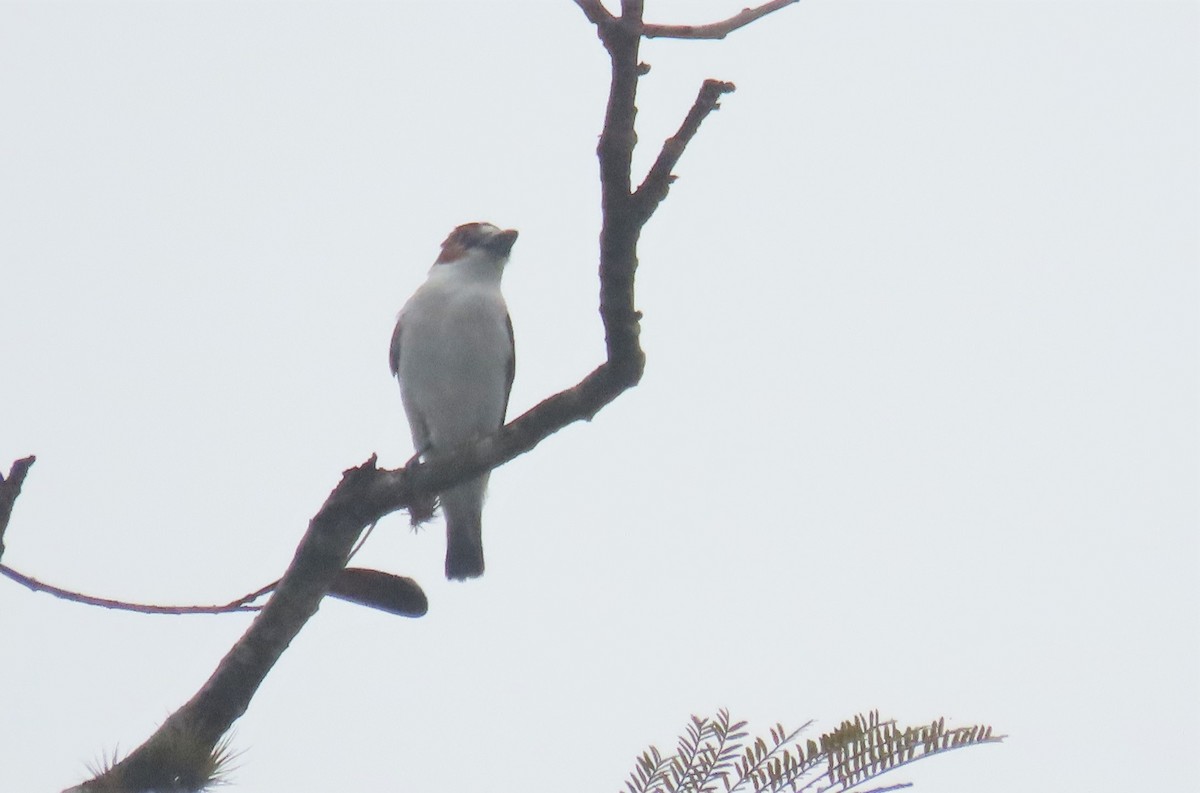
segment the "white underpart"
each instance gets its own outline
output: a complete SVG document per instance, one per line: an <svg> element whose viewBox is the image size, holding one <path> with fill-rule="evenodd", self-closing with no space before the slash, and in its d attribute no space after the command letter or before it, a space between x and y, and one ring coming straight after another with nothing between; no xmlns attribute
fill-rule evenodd
<svg viewBox="0 0 1200 793"><path fill-rule="evenodd" d="M509 362L513 353L507 325L507 308L500 290L502 266L485 251L471 251L461 261L433 266L426 282L413 295L400 313L401 332L398 377L417 452L447 453L465 442L493 433L502 425L507 395Z"/></svg>

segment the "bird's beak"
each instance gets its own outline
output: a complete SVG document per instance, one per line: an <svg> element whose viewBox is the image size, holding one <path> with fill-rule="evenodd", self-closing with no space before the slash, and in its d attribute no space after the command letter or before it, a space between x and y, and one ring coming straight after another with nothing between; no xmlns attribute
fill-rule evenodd
<svg viewBox="0 0 1200 793"><path fill-rule="evenodd" d="M503 257L509 254L519 234L517 230L513 229L509 229L498 232L482 246L496 255Z"/></svg>

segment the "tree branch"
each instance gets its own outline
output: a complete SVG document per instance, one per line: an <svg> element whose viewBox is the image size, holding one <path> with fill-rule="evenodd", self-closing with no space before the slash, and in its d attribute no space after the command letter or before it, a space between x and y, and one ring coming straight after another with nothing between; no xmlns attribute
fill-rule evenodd
<svg viewBox="0 0 1200 793"><path fill-rule="evenodd" d="M703 39L722 39L731 32L747 25L766 15L798 2L800 0L774 0L754 8L745 8L737 14L723 21L698 26L646 24L643 29L643 35L648 38Z"/></svg>
<svg viewBox="0 0 1200 793"><path fill-rule="evenodd" d="M31 456L17 460L11 465L9 474L7 478L0 474L0 558L4 557L4 537L15 501L19 495L25 478L29 469L36 460L36 456Z"/></svg>
<svg viewBox="0 0 1200 793"><path fill-rule="evenodd" d="M549 397L489 437L457 450L449 457L392 470L376 469L374 456L359 467L347 470L311 523L274 594L195 696L169 717L147 741L110 770L72 791L99 790L114 780L135 779L142 789L165 786L195 773L191 768L171 764L169 746L214 746L245 709L267 673L337 581L356 540L366 527L422 498L509 461L571 423L590 418L640 380L646 362L639 340L641 314L635 308L634 279L638 263L637 246L642 228L666 193L671 169L721 94L732 90L732 84L708 81L679 131L666 145L637 195L631 191L631 165L635 134L637 82L643 70L637 59L641 37L647 33L642 20L643 0L621 0L621 17L613 17L598 0L574 0L595 28L611 59L610 93L598 149L603 219L600 237L600 311L606 338L606 360L575 386ZM661 33L675 28L651 25Z"/></svg>
<svg viewBox="0 0 1200 793"><path fill-rule="evenodd" d="M269 600L197 694L172 714L144 744L103 774L72 791L102 790L114 780L136 779L147 790L192 774L191 768L170 766L171 747L189 747L179 762L193 762L195 745L213 747L246 709L262 681L338 579L356 539L367 526L411 503L416 493L436 492L516 457L566 425L590 417L632 385L621 372L628 371L628 364L616 366L606 362L573 388L550 397L493 435L443 460L392 470L376 469L374 456L362 465L346 472L310 524L290 565Z"/></svg>
<svg viewBox="0 0 1200 793"><path fill-rule="evenodd" d="M402 616L415 617L423 616L427 611L427 599L419 585L412 579L374 570L348 567L340 570L327 595ZM183 615L211 615L244 612L259 612L263 607L256 602L275 590L279 583L278 579L227 603L219 605L163 605L138 603L99 597L57 587L26 575L4 564L0 564L0 574L35 592L43 592L57 598L86 605L136 613L178 616ZM369 529L362 536L356 548L351 550L350 558L371 533Z"/></svg>
<svg viewBox="0 0 1200 793"><path fill-rule="evenodd" d="M576 4L580 7L590 22L600 28L605 26L612 22L614 18L601 3L600 0L575 0Z"/></svg>
<svg viewBox="0 0 1200 793"><path fill-rule="evenodd" d="M195 779L196 770L184 764L194 762L192 751L173 755L170 747L215 747L222 736L245 711L254 693L287 646L317 609L320 602L347 561L354 540L371 521L355 498L362 496L365 483L377 472L374 456L362 466L348 470L311 522L292 562L267 603L243 635L221 661L213 675L187 703L171 714L149 739L112 768L72 790L153 789L176 786L179 779Z"/></svg>
<svg viewBox="0 0 1200 793"><path fill-rule="evenodd" d="M638 215L648 219L668 193L670 185L675 179L671 172L703 121L713 111L719 109L719 99L721 95L732 92L736 89L732 83L709 79L704 82L695 101L676 134L665 141L658 157L634 195Z"/></svg>
<svg viewBox="0 0 1200 793"><path fill-rule="evenodd" d="M630 388L640 380L645 362L640 343L640 315L635 308L634 281L638 264L637 245L645 219L635 217L631 193L631 162L637 139L635 128L637 83L641 73L638 60L642 23L642 3L638 0L622 0L622 16L613 24L598 31L611 60L610 92L603 129L597 149L601 183L602 225L600 237L600 312L605 330L608 363L620 382Z"/></svg>
<svg viewBox="0 0 1200 793"><path fill-rule="evenodd" d="M60 588L43 582L23 574L6 565L0 564L0 574L35 592L43 592L67 601L111 609L150 614L181 615L194 614L213 614L258 611L262 606L251 605L253 601L270 591L274 584L223 605L199 606L168 606L134 603L93 596Z"/></svg>

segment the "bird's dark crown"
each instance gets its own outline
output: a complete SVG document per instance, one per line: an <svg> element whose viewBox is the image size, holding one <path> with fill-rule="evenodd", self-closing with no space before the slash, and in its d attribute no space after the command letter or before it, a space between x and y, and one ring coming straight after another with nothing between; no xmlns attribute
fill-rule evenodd
<svg viewBox="0 0 1200 793"><path fill-rule="evenodd" d="M498 258L503 258L508 255L519 233L515 230L502 230L493 224L485 222L471 222L456 227L442 244L441 251L436 263L441 264L455 262L462 258L472 249L481 249L487 251Z"/></svg>

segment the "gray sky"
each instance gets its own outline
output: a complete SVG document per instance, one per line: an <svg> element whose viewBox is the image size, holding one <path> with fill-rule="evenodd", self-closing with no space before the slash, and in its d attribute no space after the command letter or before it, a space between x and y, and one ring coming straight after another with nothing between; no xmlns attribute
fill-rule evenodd
<svg viewBox="0 0 1200 793"><path fill-rule="evenodd" d="M1200 728L1197 507L1198 11L1196 2L805 2L718 43L648 42L640 105L639 169L677 126L705 76L738 83L680 162L676 186L643 236L638 291L649 367L641 387L495 473L484 521L487 576L468 585L443 582L441 524L414 536L400 514L382 523L359 562L419 578L432 600L429 616L413 622L330 601L298 637L237 727L237 791L430 790L437 788L614 791L645 744L670 745L690 715L726 707L760 727L816 719L815 733L869 707L904 721L990 722L1011 741L927 761L891 775L927 793L1190 786ZM607 89L607 58L572 2L264 3L0 3L0 464L38 454L8 534L6 564L50 582L100 595L163 603L224 602L276 577L341 471L378 452L383 466L398 467L412 454L397 389L384 360L393 318L456 223L483 219L522 230L505 283L519 348L512 415L575 381L602 360L595 273L599 219L594 149ZM250 619L244 616L173 618L107 613L0 584L0 674L7 683L0 727L0 789L54 792L82 778L85 761L136 745L199 686ZM738 11L741 2L648 0L648 19L700 23Z"/></svg>

